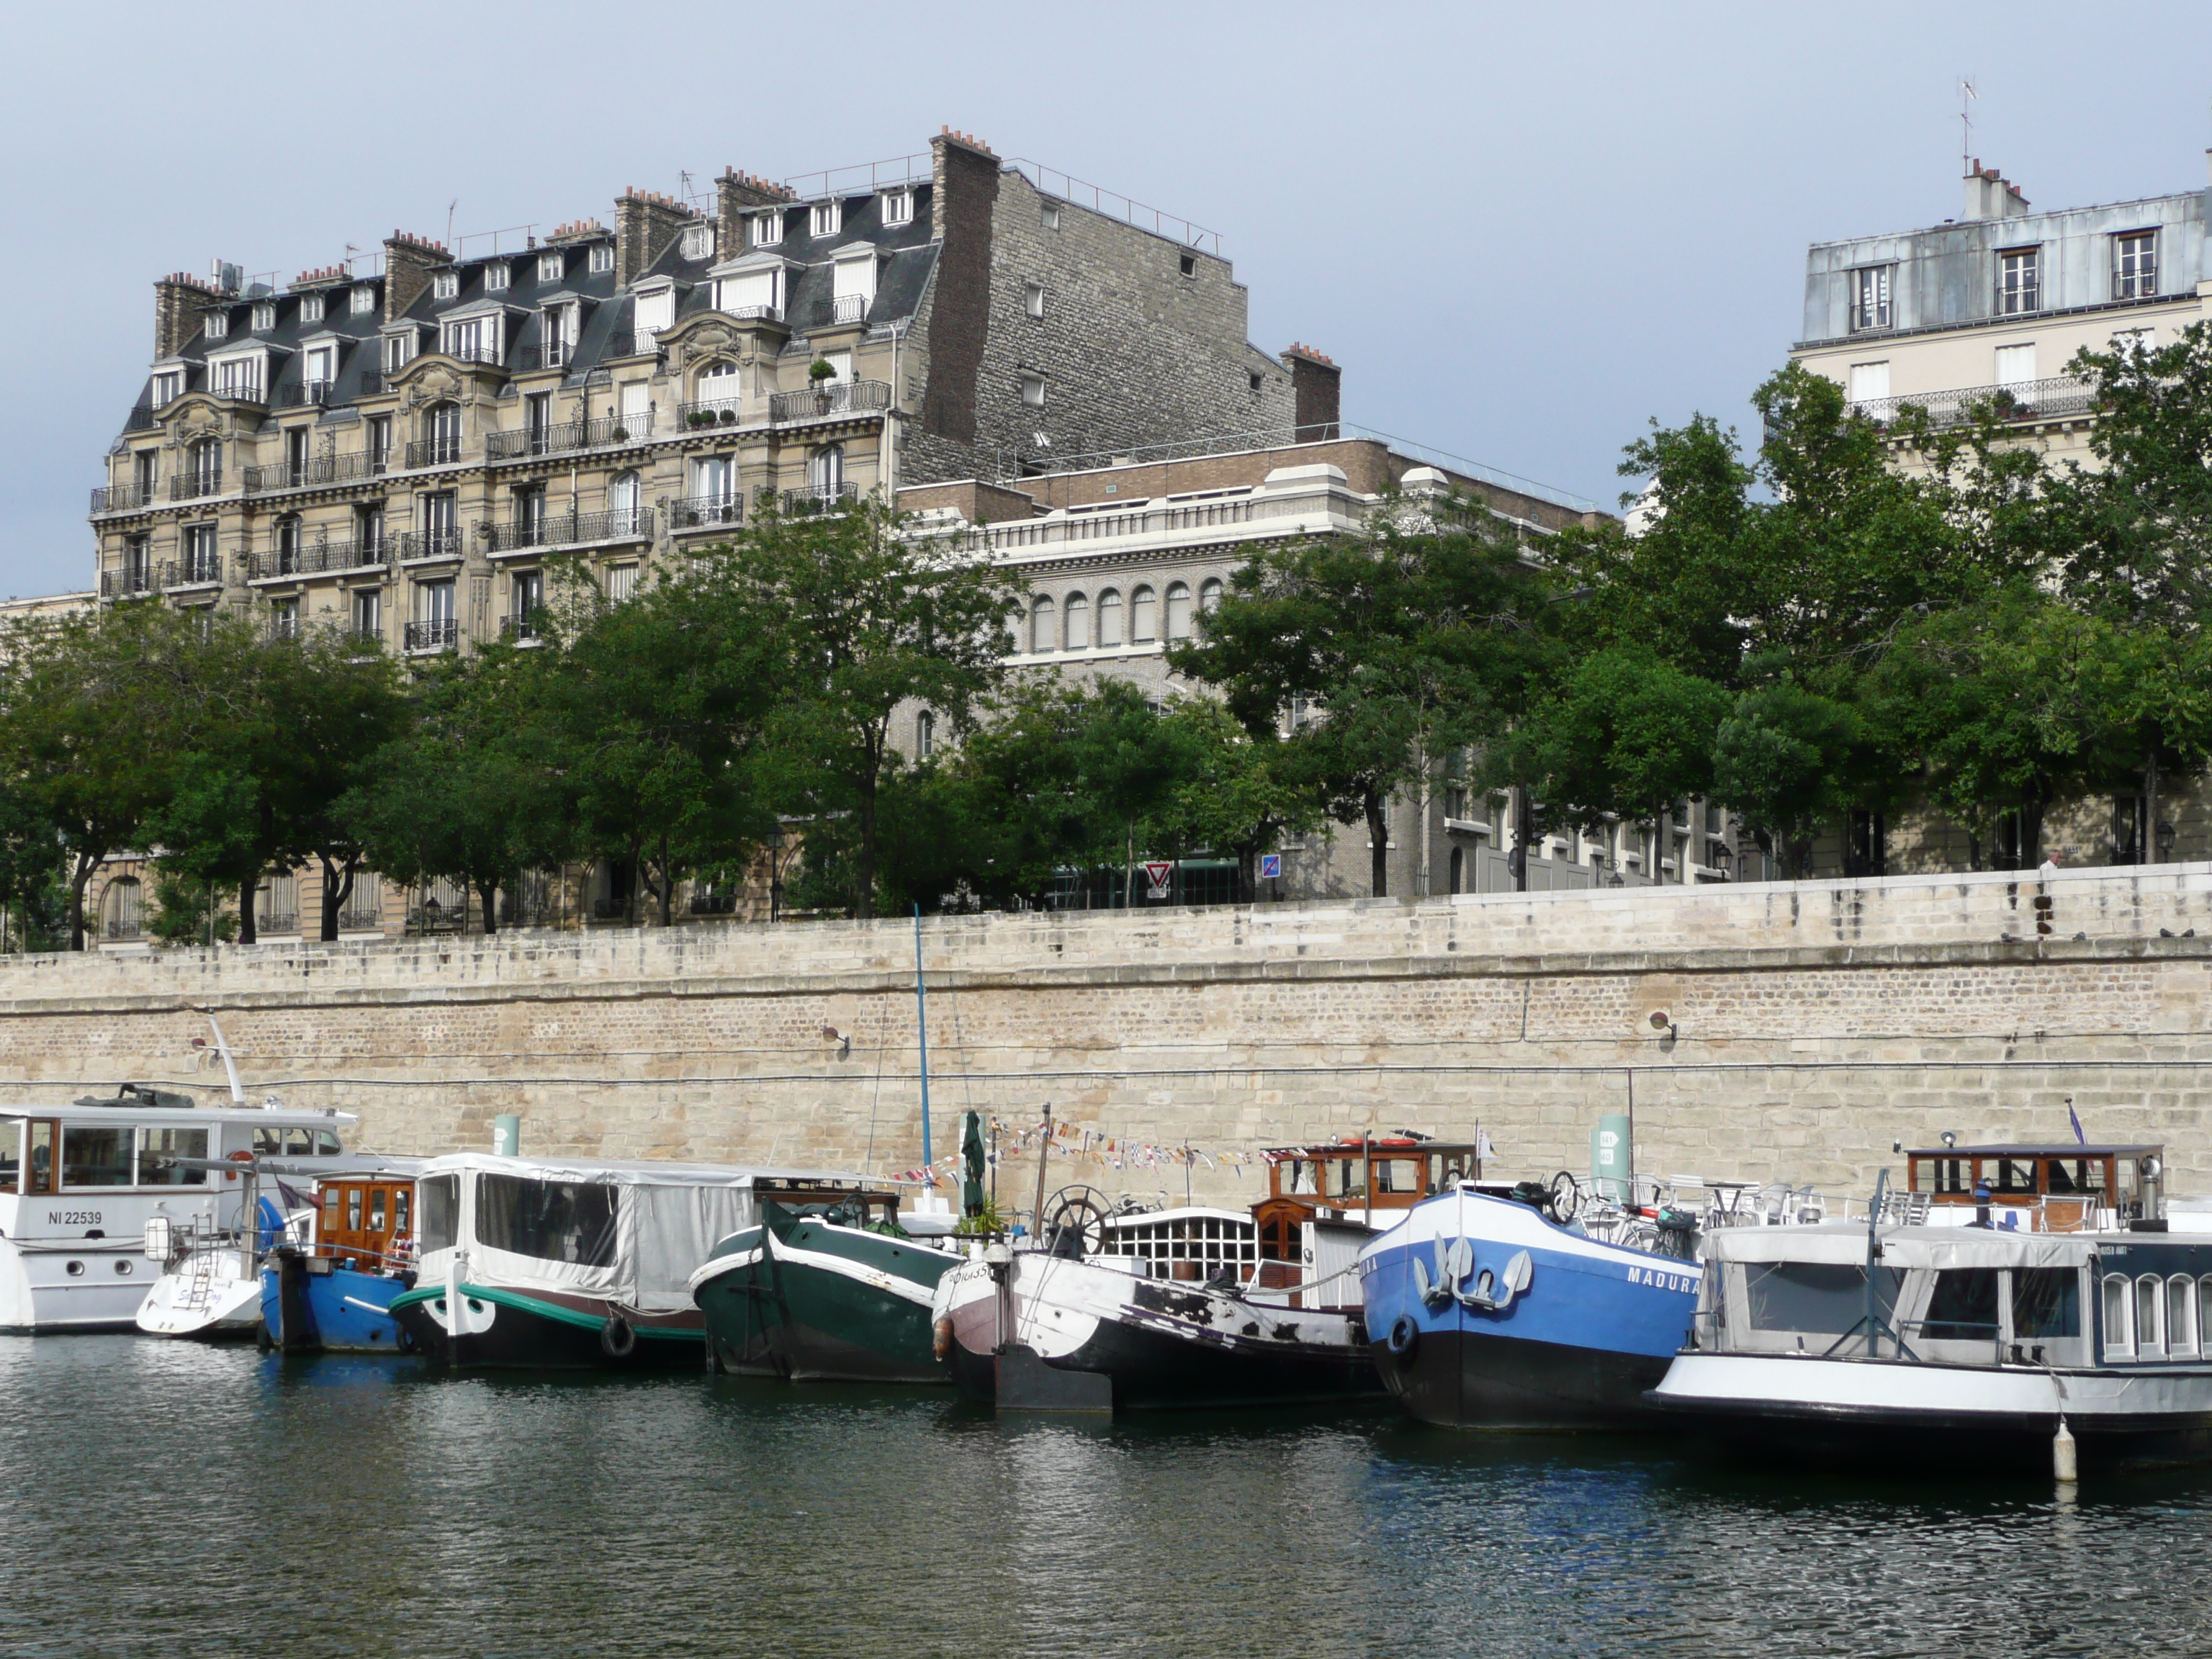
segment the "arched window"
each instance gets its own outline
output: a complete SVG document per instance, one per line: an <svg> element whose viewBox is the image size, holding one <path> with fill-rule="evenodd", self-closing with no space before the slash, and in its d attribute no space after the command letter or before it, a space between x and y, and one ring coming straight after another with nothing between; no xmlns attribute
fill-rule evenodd
<svg viewBox="0 0 2212 1659"><path fill-rule="evenodd" d="M608 493L610 514L609 534L618 536L635 533L641 501L641 487L638 475L633 471L618 475L610 484Z"/></svg>
<svg viewBox="0 0 2212 1659"><path fill-rule="evenodd" d="M133 939L141 937L143 927L143 893L138 878L125 875L111 881L102 898L103 933L110 939Z"/></svg>
<svg viewBox="0 0 2212 1659"><path fill-rule="evenodd" d="M1200 610L1205 613L1211 613L1219 609L1224 592L1224 584L1219 578L1208 578L1201 585L1199 595Z"/></svg>
<svg viewBox="0 0 2212 1659"><path fill-rule="evenodd" d="M1130 599L1130 642L1141 646L1154 643L1157 636L1157 605L1154 590L1149 585L1140 585L1133 591Z"/></svg>
<svg viewBox="0 0 2212 1659"><path fill-rule="evenodd" d="M1187 584L1178 581L1170 584L1166 594L1166 630L1168 640L1176 641L1188 639L1191 630L1192 598L1190 590Z"/></svg>
<svg viewBox="0 0 2212 1659"><path fill-rule="evenodd" d="M2183 1274L2167 1279L2166 1328L2166 1347L2169 1357L2196 1357L2200 1339L2197 1322L2197 1286L2195 1279Z"/></svg>
<svg viewBox="0 0 2212 1659"><path fill-rule="evenodd" d="M1067 595L1064 604L1064 641L1066 648L1071 652L1090 648L1090 609L1085 596L1079 592Z"/></svg>
<svg viewBox="0 0 2212 1659"><path fill-rule="evenodd" d="M2103 1300L2102 1315L2104 1345L2108 1358L2131 1358L2135 1352L2134 1328L2131 1317L2131 1280L2122 1273L2106 1276L2102 1282Z"/></svg>
<svg viewBox="0 0 2212 1659"><path fill-rule="evenodd" d="M2142 1357L2163 1357L2165 1349L2163 1280L2154 1275L2145 1275L2136 1279L2135 1286L2135 1332L2136 1352Z"/></svg>
<svg viewBox="0 0 2212 1659"><path fill-rule="evenodd" d="M734 362L717 362L702 369L696 378L695 402L686 412L691 424L735 423L739 416L741 384L739 366Z"/></svg>
<svg viewBox="0 0 2212 1659"><path fill-rule="evenodd" d="M1449 855L1449 892L1457 895L1466 890L1464 884L1464 848L1454 846Z"/></svg>
<svg viewBox="0 0 2212 1659"><path fill-rule="evenodd" d="M1054 629L1056 617L1054 602L1048 596L1039 596L1033 601L1030 649L1033 653L1047 653L1055 649Z"/></svg>
<svg viewBox="0 0 2212 1659"><path fill-rule="evenodd" d="M1122 627L1122 599L1118 591L1110 588L1102 592L1097 599L1097 640L1100 647L1118 647L1123 643Z"/></svg>

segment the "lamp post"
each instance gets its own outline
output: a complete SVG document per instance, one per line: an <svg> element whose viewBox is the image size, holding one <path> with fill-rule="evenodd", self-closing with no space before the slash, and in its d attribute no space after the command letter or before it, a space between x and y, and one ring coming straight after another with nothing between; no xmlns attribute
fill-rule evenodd
<svg viewBox="0 0 2212 1659"><path fill-rule="evenodd" d="M785 839L782 827L779 824L767 833L764 841L770 860L770 921L773 924L779 920L781 891L780 861Z"/></svg>

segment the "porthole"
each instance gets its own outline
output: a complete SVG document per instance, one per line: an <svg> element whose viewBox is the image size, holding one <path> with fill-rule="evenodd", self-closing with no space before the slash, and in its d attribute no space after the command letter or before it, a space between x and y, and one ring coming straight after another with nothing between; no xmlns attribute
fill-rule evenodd
<svg viewBox="0 0 2212 1659"><path fill-rule="evenodd" d="M65 1271L70 1276L82 1276L85 1271L85 1264L80 1261L71 1261L67 1262Z"/></svg>
<svg viewBox="0 0 2212 1659"><path fill-rule="evenodd" d="M126 1258L115 1261L114 1269L118 1276L129 1276L134 1272L134 1263Z"/></svg>

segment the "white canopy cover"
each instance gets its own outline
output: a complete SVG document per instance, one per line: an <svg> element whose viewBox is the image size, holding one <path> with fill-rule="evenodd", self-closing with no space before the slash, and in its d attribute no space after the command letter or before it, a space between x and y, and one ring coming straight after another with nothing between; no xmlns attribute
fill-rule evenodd
<svg viewBox="0 0 2212 1659"><path fill-rule="evenodd" d="M2085 1262L2097 1248L2100 1235L2080 1233L2033 1233L1960 1227L1895 1226L1878 1228L1882 1264L1894 1269L2073 1267ZM1864 1224L1830 1223L1808 1226L1725 1228L1705 1236L1703 1255L1709 1262L1801 1262L1864 1265L1868 1253L1868 1231Z"/></svg>

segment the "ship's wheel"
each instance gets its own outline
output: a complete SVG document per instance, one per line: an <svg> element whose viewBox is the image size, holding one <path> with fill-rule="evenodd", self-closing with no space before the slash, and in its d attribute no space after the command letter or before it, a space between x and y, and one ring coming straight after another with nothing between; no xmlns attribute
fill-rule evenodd
<svg viewBox="0 0 2212 1659"><path fill-rule="evenodd" d="M1109 1206L1102 1194L1086 1185L1073 1185L1061 1189L1048 1199L1042 1235L1046 1249L1054 1253L1075 1253L1090 1255L1103 1253Z"/></svg>
<svg viewBox="0 0 2212 1659"><path fill-rule="evenodd" d="M1582 1206L1583 1192L1572 1172L1563 1170L1556 1174L1549 1186L1547 1206L1554 1219L1563 1224L1574 1221Z"/></svg>

